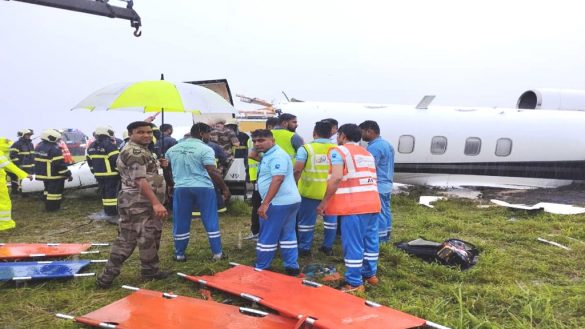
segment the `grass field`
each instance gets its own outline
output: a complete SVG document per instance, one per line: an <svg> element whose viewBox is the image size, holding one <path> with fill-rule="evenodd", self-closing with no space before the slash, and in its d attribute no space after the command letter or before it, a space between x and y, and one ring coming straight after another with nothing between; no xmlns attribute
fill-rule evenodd
<svg viewBox="0 0 585 329"><path fill-rule="evenodd" d="M454 200L436 202L434 210L416 204L419 193L415 190L408 195L393 195L394 241L410 240L422 236L430 240L440 241L452 237L470 241L481 249L479 264L467 271L427 263L406 254L390 245L382 246L379 267L380 287L368 288L365 298L453 328L585 328L585 215L563 216L540 213L514 212L500 207L478 208L478 202ZM174 293L185 296L202 297L197 286L176 276L158 282L142 282L139 277L139 264L136 252L125 264L121 275L110 290L97 290L94 278L28 283L19 287L9 281L0 287L0 328L80 328L77 324L55 318L54 312L82 315L127 295L128 291L117 287L123 284ZM44 213L42 203L36 198L14 198L13 213L18 226L15 230L0 232L0 242L111 242L117 234L115 225L88 221L87 215L100 209L100 200L91 193L69 193L63 204L64 209L57 213ZM252 265L255 257L254 243L240 240L249 232L249 207L242 202L235 202L229 213L221 216L222 240L230 259L213 263L201 222L194 222L186 263L172 262L171 221L165 222L160 255L163 269L197 275L214 273L229 268L228 261ZM340 244L336 242L333 258L317 253L311 258L300 258L301 266L311 263L335 263L339 272L344 272ZM213 298L241 305L248 305L237 298L213 292ZM538 242L538 237L556 241L570 247L571 251ZM84 258L102 259L108 257L109 247L100 247L101 253ZM88 271L100 273L103 264L91 264ZM272 264L276 271L284 271L279 260ZM318 248L322 235L320 226L316 243Z"/></svg>

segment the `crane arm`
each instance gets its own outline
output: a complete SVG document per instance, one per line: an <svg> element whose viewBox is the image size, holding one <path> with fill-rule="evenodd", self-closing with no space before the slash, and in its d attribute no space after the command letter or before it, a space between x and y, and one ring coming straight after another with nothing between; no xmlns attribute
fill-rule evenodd
<svg viewBox="0 0 585 329"><path fill-rule="evenodd" d="M133 1L129 0L125 1L127 4L126 8L109 5L107 0L13 0L32 4L56 8L73 11L114 18L119 18L129 20L133 28L135 28L134 35L138 38L141 34L140 28L141 26L141 19L137 12L133 8Z"/></svg>

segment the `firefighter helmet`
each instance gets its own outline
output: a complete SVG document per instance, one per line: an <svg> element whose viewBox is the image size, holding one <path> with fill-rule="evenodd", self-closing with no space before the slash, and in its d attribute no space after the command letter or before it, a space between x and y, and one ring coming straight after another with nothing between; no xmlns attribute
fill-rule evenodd
<svg viewBox="0 0 585 329"><path fill-rule="evenodd" d="M102 135L110 137L113 135L113 131L110 128L106 127L97 127L94 132L95 136L99 136Z"/></svg>
<svg viewBox="0 0 585 329"><path fill-rule="evenodd" d="M40 136L42 140L50 142L56 142L60 137L61 139L61 133L58 131L54 129L47 129L43 131Z"/></svg>
<svg viewBox="0 0 585 329"><path fill-rule="evenodd" d="M18 131L17 136L20 137L21 137L28 134L32 135L33 133L34 132L30 129L22 129Z"/></svg>

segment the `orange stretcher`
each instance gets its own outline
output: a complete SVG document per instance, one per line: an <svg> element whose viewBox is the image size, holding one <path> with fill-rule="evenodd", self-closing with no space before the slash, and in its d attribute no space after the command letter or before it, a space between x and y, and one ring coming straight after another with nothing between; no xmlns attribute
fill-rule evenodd
<svg viewBox="0 0 585 329"><path fill-rule="evenodd" d="M184 328L243 329L255 328L264 329L294 329L297 320L287 318L252 309L243 308L219 303L154 291L135 288L125 287L136 291L130 295L95 311L80 317L74 317L62 314L57 314L58 317L100 328L114 328L118 329L127 328L146 328L169 329Z"/></svg>
<svg viewBox="0 0 585 329"><path fill-rule="evenodd" d="M0 243L0 260L14 260L41 257L62 257L90 253L99 253L99 251L85 251L92 246L99 245L108 245L106 244L93 244L89 243L77 244L64 244L54 243L40 244L18 243Z"/></svg>
<svg viewBox="0 0 585 329"><path fill-rule="evenodd" d="M366 328L370 329L379 328L389 329L416 328L435 325L435 324L400 311L389 308L314 282L264 270L260 271L248 266L236 265L235 267L211 276L190 276L180 273L186 279L245 298L274 310L280 314L295 319L305 319L306 323L316 328L330 329L353 328Z"/></svg>

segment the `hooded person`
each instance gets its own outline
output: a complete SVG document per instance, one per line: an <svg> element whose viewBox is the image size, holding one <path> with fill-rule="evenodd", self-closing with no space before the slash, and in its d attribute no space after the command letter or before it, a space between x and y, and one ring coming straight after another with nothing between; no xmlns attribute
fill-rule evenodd
<svg viewBox="0 0 585 329"><path fill-rule="evenodd" d="M6 183L6 174L9 173L13 174L19 179L24 179L29 175L9 160L8 156L11 143L7 138L0 137L0 231L14 228L16 224L11 216L11 201Z"/></svg>

